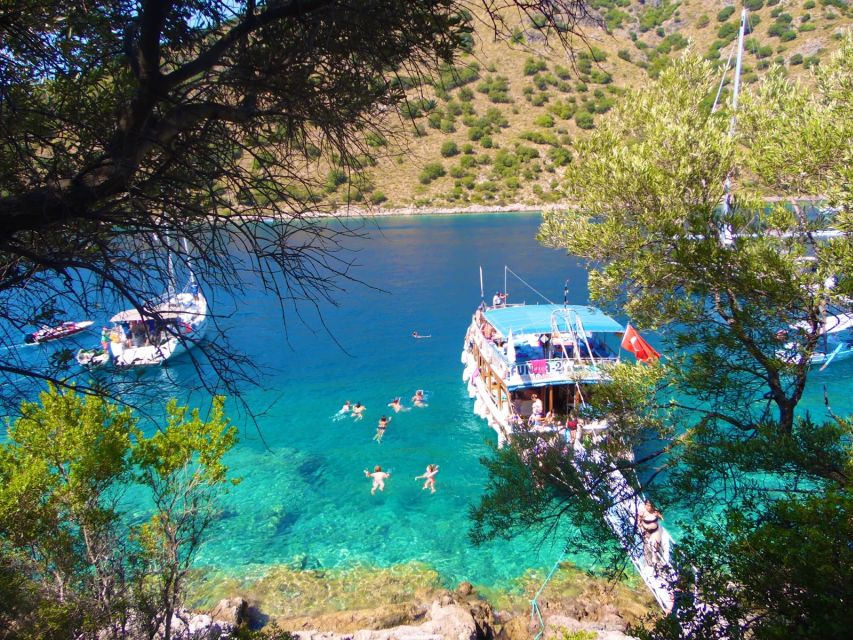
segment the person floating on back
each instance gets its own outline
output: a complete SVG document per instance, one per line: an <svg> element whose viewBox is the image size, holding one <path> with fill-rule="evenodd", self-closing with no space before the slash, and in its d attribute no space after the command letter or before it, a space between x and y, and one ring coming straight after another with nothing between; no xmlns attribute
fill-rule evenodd
<svg viewBox="0 0 853 640"><path fill-rule="evenodd" d="M374 495L377 489L380 491L384 491L385 485L385 480L391 476L390 472L384 472L380 465L376 465L372 473L365 469L364 472L365 476L372 479L371 495Z"/></svg>

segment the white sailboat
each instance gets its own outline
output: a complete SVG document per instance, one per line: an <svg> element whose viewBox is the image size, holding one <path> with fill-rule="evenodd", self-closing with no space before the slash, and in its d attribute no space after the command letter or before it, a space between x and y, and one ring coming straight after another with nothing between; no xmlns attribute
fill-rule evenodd
<svg viewBox="0 0 853 640"><path fill-rule="evenodd" d="M146 305L141 309L133 308L122 311L111 317L112 329L104 328L101 340L104 348L78 351L77 363L89 368L102 366L111 362L116 368L124 368L161 365L172 357L195 346L206 333L209 318L207 300L201 292L188 258L189 278L184 290L176 293L172 276L167 292L160 298ZM169 260L169 270L172 275L171 254Z"/></svg>

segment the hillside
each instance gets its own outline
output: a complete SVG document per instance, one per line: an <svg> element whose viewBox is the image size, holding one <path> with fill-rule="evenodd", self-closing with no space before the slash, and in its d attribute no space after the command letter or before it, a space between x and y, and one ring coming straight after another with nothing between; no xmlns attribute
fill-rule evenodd
<svg viewBox="0 0 853 640"><path fill-rule="evenodd" d="M518 23L509 42L494 40L486 27L475 32L470 49L454 68L443 69L439 79L410 87L404 122L388 123L397 136L369 135L366 141L376 158L363 176L351 176L343 169L326 167L324 202L334 205L369 203L383 208L497 206L512 204L534 206L561 201L561 174L574 155L573 142L595 127L596 121L622 99L626 89L656 77L669 61L689 47L722 66L735 46L741 8L724 1L685 1L590 0L608 27L588 26L585 30L586 42L575 41L575 59L530 23ZM772 67L778 66L795 78L830 54L852 22L853 14L846 0L746 0L752 31L747 37L742 81L753 84ZM400 82L415 85L412 79L400 78Z"/></svg>

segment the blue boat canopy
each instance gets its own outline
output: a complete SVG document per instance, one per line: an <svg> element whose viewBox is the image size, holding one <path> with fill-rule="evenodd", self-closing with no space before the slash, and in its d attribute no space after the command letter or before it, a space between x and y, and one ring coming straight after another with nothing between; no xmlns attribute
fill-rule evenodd
<svg viewBox="0 0 853 640"><path fill-rule="evenodd" d="M486 320L505 337L512 331L513 335L550 333L552 329L552 314L559 311L562 317L558 321L558 327L564 331L567 327L564 319L567 310L574 313L580 320L586 332L597 332L616 333L624 331L624 327L616 321L595 307L572 305L566 306L549 304L547 305L525 305L504 307L486 310L484 314ZM568 317L573 317L570 312Z"/></svg>

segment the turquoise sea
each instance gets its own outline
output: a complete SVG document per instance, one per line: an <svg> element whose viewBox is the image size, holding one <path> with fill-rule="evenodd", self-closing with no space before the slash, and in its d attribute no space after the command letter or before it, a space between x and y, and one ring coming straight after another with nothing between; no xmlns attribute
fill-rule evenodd
<svg viewBox="0 0 853 640"><path fill-rule="evenodd" d="M337 296L338 305L300 306L305 322L290 317L285 334L270 298L248 295L238 303L229 334L233 343L271 370L262 380L263 390L252 390L247 397L254 409L266 408L257 423L268 449L248 423L242 429L244 436L230 460L234 472L244 479L225 500L225 513L198 559L199 564L239 570L240 566L282 563L305 568L341 568L361 565L386 566L418 560L435 569L447 586L466 580L482 585L501 586L531 568L550 567L559 555L565 540L542 541L540 535L476 548L468 541L468 508L478 500L486 477L479 460L497 440L492 430L471 412L472 404L463 385L460 359L465 331L480 298L479 267L483 267L486 296L503 287L506 264L548 297L562 301L564 283L568 278L573 302L587 300L585 270L563 252L545 249L534 238L541 217L532 214L482 215L383 218L371 224L369 238L348 240L346 245L357 264L351 275L366 284L342 283L345 290ZM392 474L383 493L372 496L363 469L379 464ZM421 489L423 482L414 480L430 463L440 465L435 495ZM346 399L367 406L363 421L334 416ZM535 302L539 297L511 277L508 286L511 301ZM372 439L381 415L393 417L380 445ZM419 388L427 393L428 407L412 408L411 398ZM396 414L386 405L399 395L408 409ZM432 338L413 339L412 331Z"/></svg>
<svg viewBox="0 0 853 640"><path fill-rule="evenodd" d="M587 302L586 273L576 259L536 243L539 214L478 215L391 217L368 222L369 237L343 239L347 256L356 262L351 275L362 283L343 281L335 304L324 301L286 308L287 324L283 328L278 303L251 280L239 300L208 290L212 308L237 351L250 355L260 367L259 387L247 390L245 399L257 415L254 423L230 403L242 437L227 462L242 482L223 498L223 513L197 560L198 566L226 574L262 574L266 567L284 565L297 569L344 569L420 562L435 570L447 587L465 579L483 587L504 588L528 569L549 569L575 533L566 527L559 538L544 539L538 534L475 548L468 539L468 511L482 493L486 474L478 461L497 440L493 431L474 414L462 380L460 357L465 330L480 298L479 267L483 268L486 298L503 288L505 264L553 301L561 301L567 279L570 303ZM803 407L822 418L824 386L837 413L853 412L849 384L853 362L844 362L814 377ZM177 383L162 390L181 398L193 372L187 361L171 361L168 373ZM378 464L392 473L384 492L373 496L363 470ZM399 395L408 408L415 390L426 390L429 406L395 413L386 404ZM430 463L440 465L435 495L424 492L416 479ZM542 300L511 276L507 286L511 302ZM367 406L363 421L334 416L346 399ZM372 440L381 415L393 416L381 445ZM678 514L667 514L667 524L678 534ZM590 569L590 559L569 556L575 563ZM431 339L413 339L413 330ZM206 400L194 393L195 404Z"/></svg>

